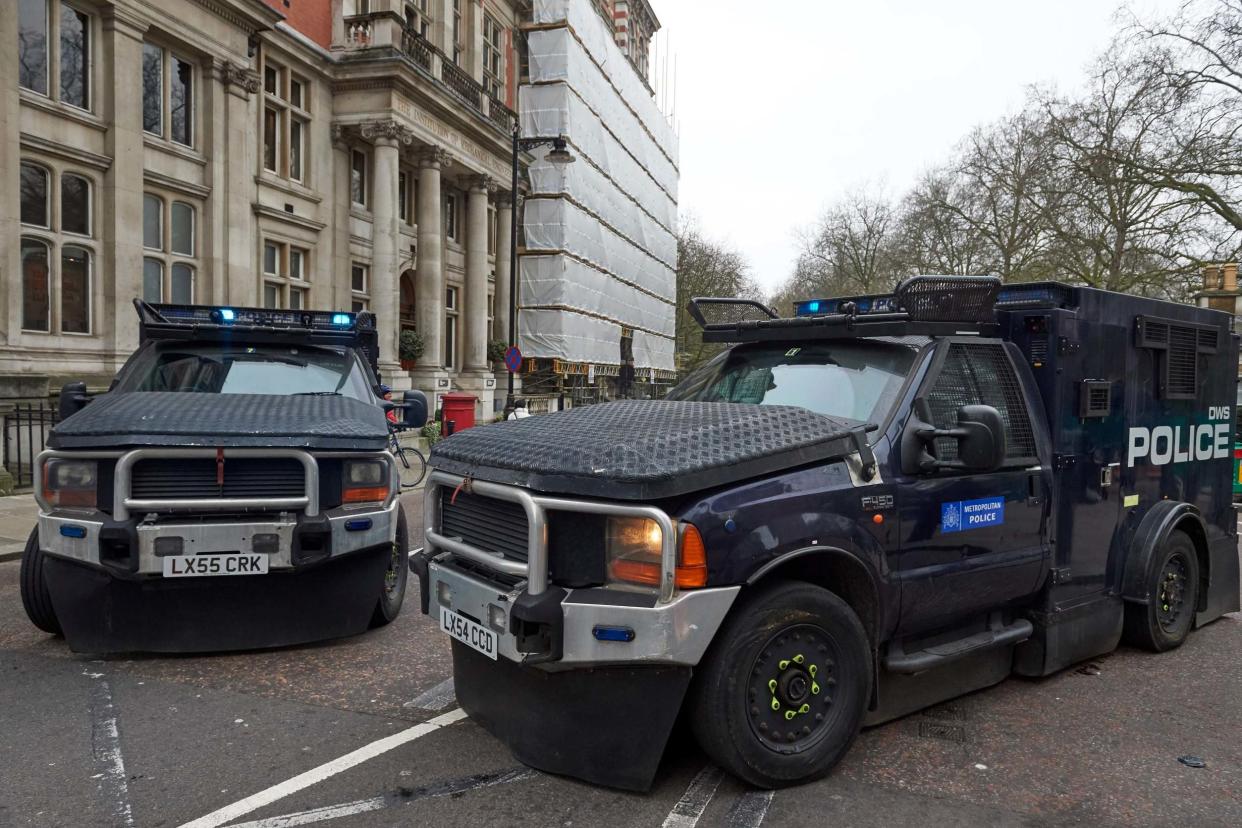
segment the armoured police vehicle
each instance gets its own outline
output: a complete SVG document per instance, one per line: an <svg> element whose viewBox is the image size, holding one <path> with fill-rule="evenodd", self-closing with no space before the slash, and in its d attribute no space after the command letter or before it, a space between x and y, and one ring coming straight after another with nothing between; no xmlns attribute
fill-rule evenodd
<svg viewBox="0 0 1242 828"><path fill-rule="evenodd" d="M679 713L712 759L754 786L781 786L821 777L847 752L859 729L998 682L1009 675L1044 676L1127 643L1158 651L1180 646L1192 629L1239 608L1239 557L1231 491L1233 419L1239 350L1229 314L1053 282L1007 286L987 277L916 277L889 295L802 302L792 319L740 300L698 299L690 306L708 341L732 345L660 401L623 401L473 429L436 446L426 504L426 547L411 560L422 581L422 606L452 638L456 694L464 709L531 766L613 786L646 789Z"/></svg>
<svg viewBox="0 0 1242 828"><path fill-rule="evenodd" d="M28 616L47 633L63 633L72 650L86 652L158 651L183 652L268 647L354 634L391 621L401 609L408 575L408 542L384 405L376 393L377 334L372 314L152 304L139 301L140 346L120 370L107 393L91 401L82 382L66 384L60 400L62 418L36 462L35 495L41 511L22 560L21 593ZM425 419L425 400L414 394L404 408L411 421Z"/></svg>

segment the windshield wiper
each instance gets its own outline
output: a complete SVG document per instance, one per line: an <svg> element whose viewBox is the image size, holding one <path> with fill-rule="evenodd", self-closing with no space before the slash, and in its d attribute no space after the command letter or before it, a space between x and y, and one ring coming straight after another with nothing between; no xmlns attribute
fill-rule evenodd
<svg viewBox="0 0 1242 828"><path fill-rule="evenodd" d="M232 361L255 362L266 362L283 364L298 367L308 367L309 363L304 361L282 356L267 354L236 354L226 357Z"/></svg>
<svg viewBox="0 0 1242 828"><path fill-rule="evenodd" d="M302 392L295 392L290 396L342 396L340 392L336 391L306 391Z"/></svg>

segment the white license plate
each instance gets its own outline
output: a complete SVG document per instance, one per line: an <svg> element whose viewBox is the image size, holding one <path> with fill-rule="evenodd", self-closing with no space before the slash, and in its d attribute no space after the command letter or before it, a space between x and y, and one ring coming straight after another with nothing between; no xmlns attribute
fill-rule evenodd
<svg viewBox="0 0 1242 828"><path fill-rule="evenodd" d="M497 634L493 631L482 626L444 607L440 607L440 623L441 629L452 637L494 660L497 660Z"/></svg>
<svg viewBox="0 0 1242 828"><path fill-rule="evenodd" d="M233 554L168 556L162 559L163 577L186 577L267 574L269 570L269 558L268 554L234 553Z"/></svg>

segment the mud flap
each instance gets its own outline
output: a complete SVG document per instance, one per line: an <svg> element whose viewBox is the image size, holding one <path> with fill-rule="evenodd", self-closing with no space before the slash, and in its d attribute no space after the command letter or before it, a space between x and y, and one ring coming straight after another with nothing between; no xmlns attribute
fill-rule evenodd
<svg viewBox="0 0 1242 828"><path fill-rule="evenodd" d="M366 632L380 592L391 552L387 544L290 572L275 572L265 575L171 579L159 578L117 577L104 570L48 555L45 559L48 588L68 645L74 652L93 653L151 652L182 653L268 648L336 638Z"/></svg>
<svg viewBox="0 0 1242 828"><path fill-rule="evenodd" d="M643 665L577 669L553 673L516 664L502 657L495 661L453 641L454 682L457 700L471 718L508 746L517 760L537 769L611 787L637 791L649 790L693 673L690 667Z"/></svg>

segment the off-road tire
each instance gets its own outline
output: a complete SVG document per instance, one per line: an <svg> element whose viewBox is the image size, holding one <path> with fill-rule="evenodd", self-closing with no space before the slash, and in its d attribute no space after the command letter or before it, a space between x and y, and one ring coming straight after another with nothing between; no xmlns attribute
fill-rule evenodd
<svg viewBox="0 0 1242 828"><path fill-rule="evenodd" d="M376 628L386 625L395 619L399 613L405 596L409 573L408 559L409 549L409 540L407 524L403 509L398 503L396 537L389 566L386 570L377 604L370 623L370 628Z"/></svg>
<svg viewBox="0 0 1242 828"><path fill-rule="evenodd" d="M1199 593L1199 563L1196 549L1189 536L1183 532L1175 530L1151 559L1143 580L1146 604L1126 602L1123 639L1127 644L1157 652L1162 652L1177 648L1185 641L1193 625Z"/></svg>
<svg viewBox="0 0 1242 828"><path fill-rule="evenodd" d="M56 616L47 586L43 567L45 556L39 545L38 529L36 526L31 532L22 554L20 569L20 590L23 606L30 621L42 631L55 635L62 635L62 629Z"/></svg>
<svg viewBox="0 0 1242 828"><path fill-rule="evenodd" d="M751 595L744 594L717 635L696 672L689 699L688 720L701 747L713 761L746 782L761 788L776 788L810 781L825 776L847 752L859 732L870 695L872 677L871 650L863 625L850 607L837 595L806 582L788 581L760 587ZM796 684L804 690L790 703L788 688Z"/></svg>

